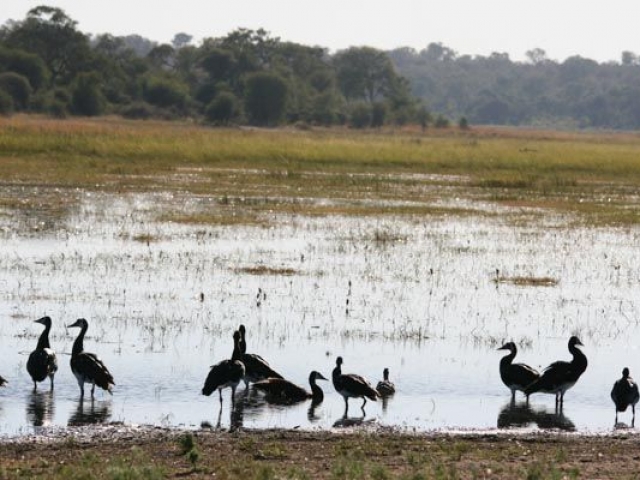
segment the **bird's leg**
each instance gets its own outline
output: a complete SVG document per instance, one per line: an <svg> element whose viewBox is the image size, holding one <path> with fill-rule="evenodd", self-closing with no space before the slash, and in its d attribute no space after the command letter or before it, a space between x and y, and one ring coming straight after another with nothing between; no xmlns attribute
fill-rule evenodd
<svg viewBox="0 0 640 480"><path fill-rule="evenodd" d="M515 391L516 393L515 389L512 389L511 391L512 395L511 400L511 404L515 404Z"/></svg>
<svg viewBox="0 0 640 480"><path fill-rule="evenodd" d="M92 399L94 398L95 386L95 381L92 385L91 394Z"/></svg>
<svg viewBox="0 0 640 480"><path fill-rule="evenodd" d="M53 390L54 388L54 377L52 376L50 376L50 389Z"/></svg>
<svg viewBox="0 0 640 480"><path fill-rule="evenodd" d="M34 381L34 392L38 391L37 390L37 382Z"/></svg>
<svg viewBox="0 0 640 480"><path fill-rule="evenodd" d="M231 400L233 406L235 403L235 393L236 387L232 386L231 389L232 391Z"/></svg>
<svg viewBox="0 0 640 480"><path fill-rule="evenodd" d="M366 403L367 399L366 401L366 397L363 397L363 405L362 403L361 407L363 410Z"/></svg>
<svg viewBox="0 0 640 480"><path fill-rule="evenodd" d="M345 409L344 416L346 419L348 412L348 398L346 397L344 397L345 403Z"/></svg>

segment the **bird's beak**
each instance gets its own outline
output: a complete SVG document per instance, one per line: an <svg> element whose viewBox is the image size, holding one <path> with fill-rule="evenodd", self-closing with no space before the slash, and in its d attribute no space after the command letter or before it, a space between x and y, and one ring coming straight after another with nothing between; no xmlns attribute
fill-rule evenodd
<svg viewBox="0 0 640 480"><path fill-rule="evenodd" d="M39 319L34 321L34 323L43 324L44 324L44 317L43 317Z"/></svg>
<svg viewBox="0 0 640 480"><path fill-rule="evenodd" d="M79 327L80 326L77 321L72 324L68 325L67 328Z"/></svg>
<svg viewBox="0 0 640 480"><path fill-rule="evenodd" d="M318 372L316 376L316 379L323 380L329 381L328 380L328 379L324 377L321 373Z"/></svg>
<svg viewBox="0 0 640 480"><path fill-rule="evenodd" d="M500 347L495 350L507 350L509 349L505 346L507 345L504 345Z"/></svg>

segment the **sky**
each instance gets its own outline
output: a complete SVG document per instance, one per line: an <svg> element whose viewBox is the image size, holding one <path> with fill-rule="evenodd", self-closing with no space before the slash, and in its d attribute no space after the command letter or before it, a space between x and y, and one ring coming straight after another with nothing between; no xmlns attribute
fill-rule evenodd
<svg viewBox="0 0 640 480"><path fill-rule="evenodd" d="M22 20L30 8L43 4L60 8L78 23L78 29L85 33L121 35L136 34L161 43L169 43L176 33L183 32L193 35L195 42L208 37L221 37L238 28L265 29L273 37L306 45L326 47L332 52L353 46L369 46L385 50L401 47L411 47L419 51L432 42L441 43L462 55L489 55L493 52L508 53L512 60L524 60L526 52L535 48L542 48L551 60L562 61L574 54L600 62L619 61L624 50L640 54L640 0L610 0L604 3L581 0L541 0L535 1L501 0L252 0L163 0L48 0L1 0L0 25L9 20Z"/></svg>

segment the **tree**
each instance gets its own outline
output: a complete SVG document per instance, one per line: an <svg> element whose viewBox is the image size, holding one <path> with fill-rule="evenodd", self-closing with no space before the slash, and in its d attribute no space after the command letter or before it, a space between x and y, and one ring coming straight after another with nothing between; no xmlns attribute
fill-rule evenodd
<svg viewBox="0 0 640 480"><path fill-rule="evenodd" d="M51 83L68 82L79 72L86 69L91 56L89 46L88 37L76 29L77 23L69 17L62 9L45 6L39 6L30 10L23 22L16 22L5 37L5 41L8 46L21 49L37 54L45 63L51 74Z"/></svg>
<svg viewBox="0 0 640 480"><path fill-rule="evenodd" d="M547 56L546 51L540 48L535 48L528 51L524 54L532 65L540 65L548 62L549 60Z"/></svg>
<svg viewBox="0 0 640 480"><path fill-rule="evenodd" d="M100 80L99 75L95 72L86 72L78 75L74 83L72 94L71 104L73 113L86 116L96 116L104 113L106 103L103 95L100 89Z"/></svg>
<svg viewBox="0 0 640 480"><path fill-rule="evenodd" d="M186 106L189 97L187 86L175 78L159 76L147 77L145 81L143 96L147 102L158 107L167 108L172 107L182 109Z"/></svg>
<svg viewBox="0 0 640 480"><path fill-rule="evenodd" d="M177 50L189 45L193 39L193 36L182 32L179 33L175 34L172 40L172 44L173 48Z"/></svg>
<svg viewBox="0 0 640 480"><path fill-rule="evenodd" d="M259 125L273 126L278 124L283 118L286 108L288 89L286 81L280 75L270 72L256 72L248 75L245 84L245 109L251 123Z"/></svg>
<svg viewBox="0 0 640 480"><path fill-rule="evenodd" d="M333 61L337 72L338 85L346 98L354 100L364 100L372 103L383 98L392 92L399 78L387 54L379 50L369 47L353 47L335 54Z"/></svg>
<svg viewBox="0 0 640 480"><path fill-rule="evenodd" d="M235 64L235 60L232 52L216 47L208 49L202 53L199 64L206 71L210 78L217 81L224 80L229 80L233 74Z"/></svg>
<svg viewBox="0 0 640 480"><path fill-rule="evenodd" d="M18 49L8 49L0 46L0 72L14 72L24 76L29 80L29 84L36 90L40 88L47 82L49 73L46 66L40 57L34 54Z"/></svg>

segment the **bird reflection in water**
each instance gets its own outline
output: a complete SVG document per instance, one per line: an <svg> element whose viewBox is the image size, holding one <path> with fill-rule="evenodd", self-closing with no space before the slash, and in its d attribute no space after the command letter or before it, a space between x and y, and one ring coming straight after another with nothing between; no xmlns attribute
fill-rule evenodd
<svg viewBox="0 0 640 480"><path fill-rule="evenodd" d="M541 429L555 429L567 431L575 431L575 424L567 417L563 413L562 409L556 409L552 412L543 407L535 408L525 402L520 403L516 402L508 402L501 410L498 416L497 424L498 428L528 427L535 423Z"/></svg>
<svg viewBox="0 0 640 480"><path fill-rule="evenodd" d="M96 401L93 399L85 404L81 398L78 402L75 412L73 412L68 421L68 426L84 426L104 423L109 420L111 413L111 401Z"/></svg>
<svg viewBox="0 0 640 480"><path fill-rule="evenodd" d="M50 425L54 416L55 408L54 398L52 390L46 391L37 391L33 390L29 394L26 404L26 413L28 422L35 427L45 427Z"/></svg>
<svg viewBox="0 0 640 480"><path fill-rule="evenodd" d="M318 421L321 417L316 413L316 409L322 404L323 400L312 400L309 407L307 411L307 417L310 423L314 423Z"/></svg>

